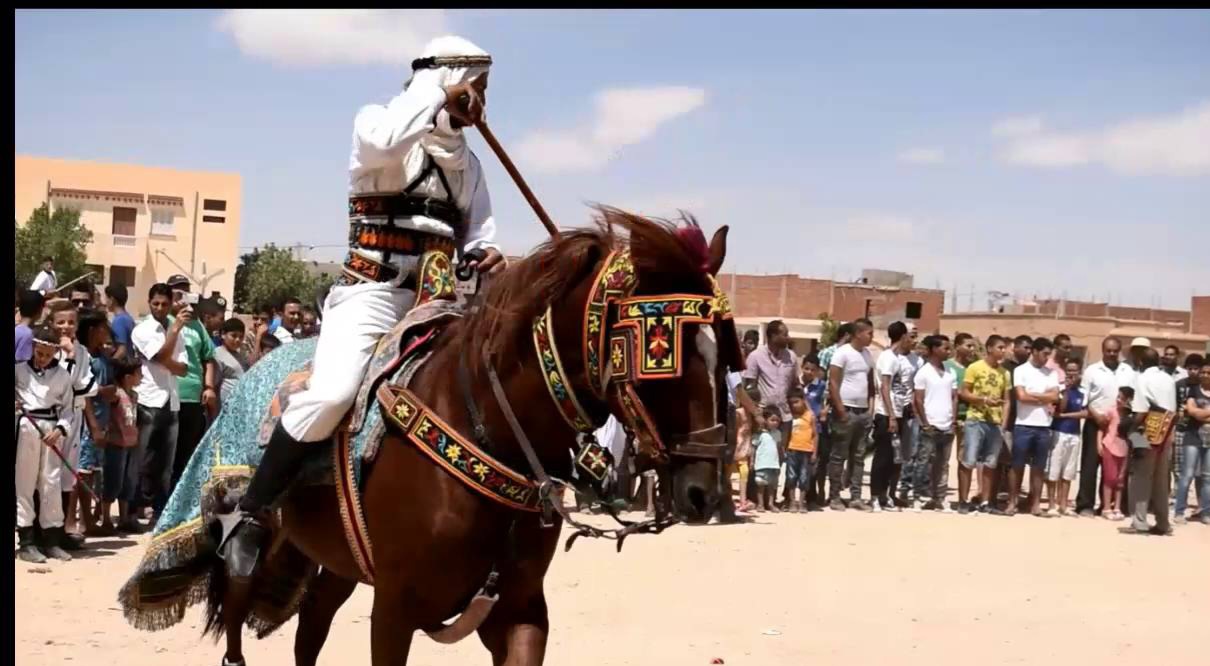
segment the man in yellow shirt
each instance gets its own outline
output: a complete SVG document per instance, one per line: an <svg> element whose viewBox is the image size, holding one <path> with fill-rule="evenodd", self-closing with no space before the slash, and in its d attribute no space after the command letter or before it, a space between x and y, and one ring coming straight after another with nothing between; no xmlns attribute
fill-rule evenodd
<svg viewBox="0 0 1210 666"><path fill-rule="evenodd" d="M817 447L817 431L814 415L807 405L801 391L795 391L788 396L788 404L792 417L789 442L786 459L786 488L790 491L791 503L790 513L805 513L804 499L811 484L812 471L814 467Z"/></svg>
<svg viewBox="0 0 1210 666"><path fill-rule="evenodd" d="M1008 371L1000 364L1007 352L1007 340L996 334L986 340L986 353L983 360L977 361L966 368L959 395L968 406L964 431L963 449L959 469L959 514L968 514L972 509L967 500L970 491L972 472L977 466L981 469L980 488L983 496L979 511L988 511L995 498L991 496L997 462L1003 445L1003 433L1006 428L1007 406L1012 383Z"/></svg>

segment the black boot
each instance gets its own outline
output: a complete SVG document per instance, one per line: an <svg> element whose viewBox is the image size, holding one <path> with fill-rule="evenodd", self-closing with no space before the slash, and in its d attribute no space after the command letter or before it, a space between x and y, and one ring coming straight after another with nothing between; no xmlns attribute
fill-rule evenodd
<svg viewBox="0 0 1210 666"><path fill-rule="evenodd" d="M65 532L63 527L43 529L43 552L50 558L63 561L68 561L72 560L72 556L63 549L62 545L66 538Z"/></svg>
<svg viewBox="0 0 1210 666"><path fill-rule="evenodd" d="M35 564L41 564L47 561L46 557L37 547L34 537L34 527L29 527L19 528L18 532L19 538L19 544L18 557L23 561Z"/></svg>
<svg viewBox="0 0 1210 666"><path fill-rule="evenodd" d="M238 515L228 534L220 546L220 553L226 561L229 574L236 577L250 577L254 570L268 529L259 517L274 505L299 475L304 461L312 450L311 444L299 442L289 435L279 423L275 429L245 493L238 504Z"/></svg>

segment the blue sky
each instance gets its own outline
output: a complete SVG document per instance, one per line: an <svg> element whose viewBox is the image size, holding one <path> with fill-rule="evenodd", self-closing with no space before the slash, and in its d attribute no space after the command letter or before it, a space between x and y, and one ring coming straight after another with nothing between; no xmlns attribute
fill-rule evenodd
<svg viewBox="0 0 1210 666"><path fill-rule="evenodd" d="M687 208L708 229L732 225L728 270L853 279L867 266L912 272L920 286L958 288L960 306L985 303L988 289L1187 309L1190 294L1210 292L1210 12L1044 11L482 11L362 10L354 12L254 11L18 11L16 15L15 130L17 153L240 172L245 190L241 246L271 242L338 246L345 237L346 170L353 115L360 105L390 100L428 37L448 32L465 35L494 54L488 121L559 224L573 227L589 220L588 200L662 216ZM480 138L471 139L487 167L501 238L508 251L522 253L542 238L542 229ZM339 257L339 247L318 247L312 258Z"/></svg>

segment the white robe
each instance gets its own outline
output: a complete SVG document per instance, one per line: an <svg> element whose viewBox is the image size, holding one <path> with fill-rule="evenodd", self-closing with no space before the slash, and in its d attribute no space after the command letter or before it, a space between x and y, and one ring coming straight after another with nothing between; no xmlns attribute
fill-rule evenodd
<svg viewBox="0 0 1210 666"><path fill-rule="evenodd" d="M59 410L58 420L37 419L35 423L24 417L19 419L15 468L17 527L31 527L36 514L43 529L63 527L62 478L65 474L60 460L50 448L40 440L52 427L60 427L70 433L73 396L72 379L67 371L55 364L40 372L35 371L28 363L17 363L15 367L15 396L26 412L55 408ZM35 490L39 493L39 506L36 512L32 502ZM67 438L60 438L58 446L61 452Z"/></svg>
<svg viewBox="0 0 1210 666"><path fill-rule="evenodd" d="M292 396L281 418L281 426L297 441L320 441L330 437L351 405L379 338L390 331L414 302L415 292L386 283L363 283L332 288L323 307L324 322L319 337L308 389ZM439 125L448 126L442 117L445 91L421 77L385 106L373 105L363 107L355 118L352 149L349 166L350 194L399 193L423 171L427 157L421 141ZM474 155L468 155L462 170L443 168L457 206L464 214L468 225L463 250L495 247L495 225L482 169ZM394 220L396 225L453 238L453 231L445 222L422 216ZM439 177L434 171L412 192L417 195L447 198ZM445 136L444 142L457 141L458 137ZM376 252L358 250L374 257Z"/></svg>
<svg viewBox="0 0 1210 666"><path fill-rule="evenodd" d="M59 359L60 367L68 372L73 390L73 398L65 412L70 418L67 435L60 446L64 456L73 468L78 468L80 452L80 440L86 406L86 398L95 397L98 388L91 370L91 356L85 347L77 341L74 350L74 363L69 364L66 359ZM63 492L69 492L75 488L75 478L64 464L61 481Z"/></svg>

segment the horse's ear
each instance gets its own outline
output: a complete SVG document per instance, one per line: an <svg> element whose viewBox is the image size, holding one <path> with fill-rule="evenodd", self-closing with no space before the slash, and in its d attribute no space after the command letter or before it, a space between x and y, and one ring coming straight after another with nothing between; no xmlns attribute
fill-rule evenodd
<svg viewBox="0 0 1210 666"><path fill-rule="evenodd" d="M709 245L709 258L708 269L711 275L717 275L722 266L726 253L726 240L729 227L725 225L717 230L713 236Z"/></svg>

